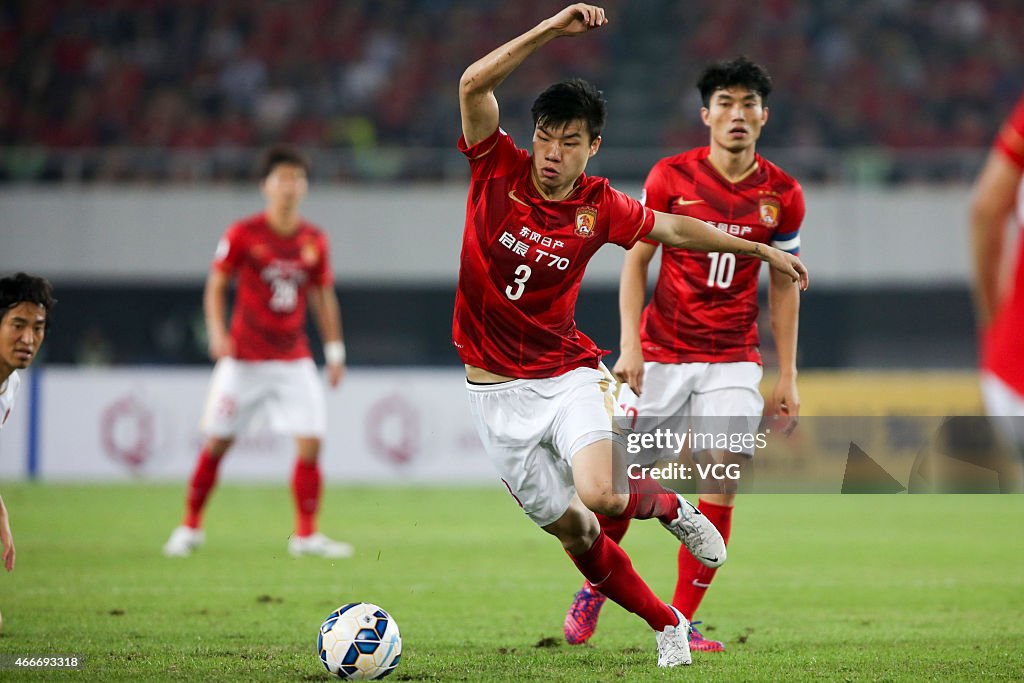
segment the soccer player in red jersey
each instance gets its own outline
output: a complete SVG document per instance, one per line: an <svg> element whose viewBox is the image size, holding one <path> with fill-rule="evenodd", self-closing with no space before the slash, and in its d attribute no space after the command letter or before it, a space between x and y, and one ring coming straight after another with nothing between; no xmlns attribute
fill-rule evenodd
<svg viewBox="0 0 1024 683"><path fill-rule="evenodd" d="M1020 340L1024 327L1024 239L1018 239L1014 273L1007 272L1004 246L1008 224L1012 223L1018 232L1024 225L1024 210L1022 174L1024 170L1024 96L1022 96L998 135L974 188L970 219L974 258L974 295L977 320L981 334L981 381L986 410L1008 437L1013 440L1019 452L1024 453L1024 343Z"/></svg>
<svg viewBox="0 0 1024 683"><path fill-rule="evenodd" d="M16 370L28 368L37 354L46 334L49 324L49 314L56 303L52 293L52 286L46 279L22 273L0 279L0 430L4 426L14 406L21 380ZM0 559L7 572L13 571L15 563L15 549L6 507L0 496Z"/></svg>
<svg viewBox="0 0 1024 683"><path fill-rule="evenodd" d="M613 372L637 394L636 415L651 422L643 428L673 427L681 435L691 423L696 431L703 417L718 416L724 419L704 421L706 433L756 433L764 406L759 387L762 373L757 324L758 259L721 252L701 253L664 244L660 271L650 303L644 308L648 266L660 244L648 236L627 253L620 282L621 354ZM651 170L644 187L644 205L653 210L701 219L733 234L798 255L799 231L805 213L801 185L772 163L755 153L755 145L768 118L767 100L772 83L765 69L743 57L709 66L697 82L703 104L700 116L710 131L710 144L660 160ZM771 270L768 297L780 371L766 413L797 418L799 411L796 362L799 286L785 273ZM678 578L672 604L690 621L716 572L682 550L678 556ZM586 582L566 615L565 636L573 644L583 643L593 634L605 595ZM699 508L728 542L735 496L735 481L701 481ZM741 464L753 454L753 446L733 452L704 451L694 455L697 460ZM629 518L601 517L603 530L618 541L628 529ZM699 651L721 651L721 642L707 640L691 625L690 647Z"/></svg>
<svg viewBox="0 0 1024 683"><path fill-rule="evenodd" d="M326 234L300 217L299 206L307 190L307 161L293 148L278 146L266 151L262 167L262 190L266 200L266 210L233 224L219 241L203 296L211 357L216 361L202 423L208 438L200 454L187 492L185 517L163 548L167 556L186 556L204 542L200 516L216 481L219 464L236 436L256 415L263 414L274 431L294 436L298 453L292 483L296 513L295 532L289 541L289 553L337 558L353 554L350 545L329 539L315 528L322 483L317 460L326 423L325 395L309 350L305 329L307 300L323 340L328 380L333 388L340 383L346 365L339 305L334 289ZM238 282L230 332L226 329L227 291L233 278Z"/></svg>
<svg viewBox="0 0 1024 683"><path fill-rule="evenodd" d="M782 251L730 235L694 218L653 211L611 187L606 179L585 175L586 163L600 148L606 106L595 87L578 79L551 85L534 101L532 152L520 149L500 127L496 87L532 53L556 37L582 35L608 23L602 7L575 3L475 62L463 74L459 88L463 135L458 146L469 160L471 175L452 337L466 368L470 406L477 431L504 484L532 521L557 539L583 575L614 601L644 619L656 633L659 666L690 664L686 618L660 600L635 572L627 555L601 529L594 512L616 517L656 518L706 564L718 567L726 558L721 535L694 506L650 479L627 477L628 491L619 486L612 442L621 441L612 421L615 381L599 362L604 353L574 325L574 307L585 266L597 249L608 241L628 249L645 236L674 246L758 257L804 287L808 276L799 259Z"/></svg>

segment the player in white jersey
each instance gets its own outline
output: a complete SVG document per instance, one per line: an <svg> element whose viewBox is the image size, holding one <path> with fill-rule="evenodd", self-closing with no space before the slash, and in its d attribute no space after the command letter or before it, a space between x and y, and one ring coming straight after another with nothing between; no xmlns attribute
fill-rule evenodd
<svg viewBox="0 0 1024 683"><path fill-rule="evenodd" d="M50 283L42 278L19 273L13 276L0 279L0 430L6 422L13 408L20 381L17 370L27 368L35 357L43 341L49 321L49 312L55 304ZM15 562L15 550L6 507L0 497L0 543L4 568L9 572L13 570Z"/></svg>

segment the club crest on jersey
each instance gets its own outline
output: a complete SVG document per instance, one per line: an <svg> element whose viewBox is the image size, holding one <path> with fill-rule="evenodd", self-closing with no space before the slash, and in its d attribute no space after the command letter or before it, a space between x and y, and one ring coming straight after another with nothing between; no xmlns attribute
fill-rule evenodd
<svg viewBox="0 0 1024 683"><path fill-rule="evenodd" d="M767 227L772 228L776 227L779 221L781 210L781 203L776 197L766 196L760 198L759 209L760 223Z"/></svg>
<svg viewBox="0 0 1024 683"><path fill-rule="evenodd" d="M595 235L597 219L597 208L592 206L584 206L577 209L575 217L575 235L585 238L589 238Z"/></svg>

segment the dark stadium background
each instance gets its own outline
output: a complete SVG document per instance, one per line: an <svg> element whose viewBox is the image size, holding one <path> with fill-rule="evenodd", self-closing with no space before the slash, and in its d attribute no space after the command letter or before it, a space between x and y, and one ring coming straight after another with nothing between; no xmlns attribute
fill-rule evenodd
<svg viewBox="0 0 1024 683"><path fill-rule="evenodd" d="M511 3L409 0L326 2L154 2L33 0L5 2L0 12L0 200L7 188L181 188L252 186L254 161L261 145L284 140L302 146L314 158L313 192L341 185L465 183L465 164L452 146L458 133L456 80L467 63L559 5L534 1ZM880 192L967 187L1024 80L1021 69L1024 16L1015 0L831 0L695 3L614 0L605 4L615 29L583 41L565 41L537 54L501 88L503 123L523 145L529 139L528 106L538 88L560 75L592 78L607 93L611 113L601 153L589 169L636 188L652 162L663 155L707 141L692 83L704 62L743 52L768 65L776 83L760 151L798 178L812 195L821 186ZM966 280L953 277L946 283L859 282L855 287L818 282L802 300L800 367L971 367L976 346ZM171 282L113 278L97 271L85 279L53 273L62 304L44 354L51 363L207 363L200 321L201 277ZM457 365L448 332L454 278L452 282L342 283L339 287L353 365ZM614 349L618 338L614 283L603 281L583 289L577 322L606 348ZM914 259L950 248L942 235L965 230L963 216L954 216ZM0 269L19 268L0 249Z"/></svg>

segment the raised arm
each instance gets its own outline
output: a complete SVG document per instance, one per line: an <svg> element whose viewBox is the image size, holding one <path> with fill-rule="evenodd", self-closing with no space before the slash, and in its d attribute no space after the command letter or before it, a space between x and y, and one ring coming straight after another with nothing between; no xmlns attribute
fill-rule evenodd
<svg viewBox="0 0 1024 683"><path fill-rule="evenodd" d="M530 30L496 49L467 68L460 81L459 94L463 133L468 147L481 141L494 132L499 123L499 108L494 92L498 85L530 55L540 47L557 36L575 36L607 24L604 9L596 6L579 3L567 7L557 14L543 21Z"/></svg>
<svg viewBox="0 0 1024 683"><path fill-rule="evenodd" d="M726 252L753 256L768 263L771 268L785 274L803 290L807 289L809 282L807 269L797 257L769 246L729 235L705 222L691 217L670 214L654 211L655 217L654 227L647 237L673 247L706 252Z"/></svg>

